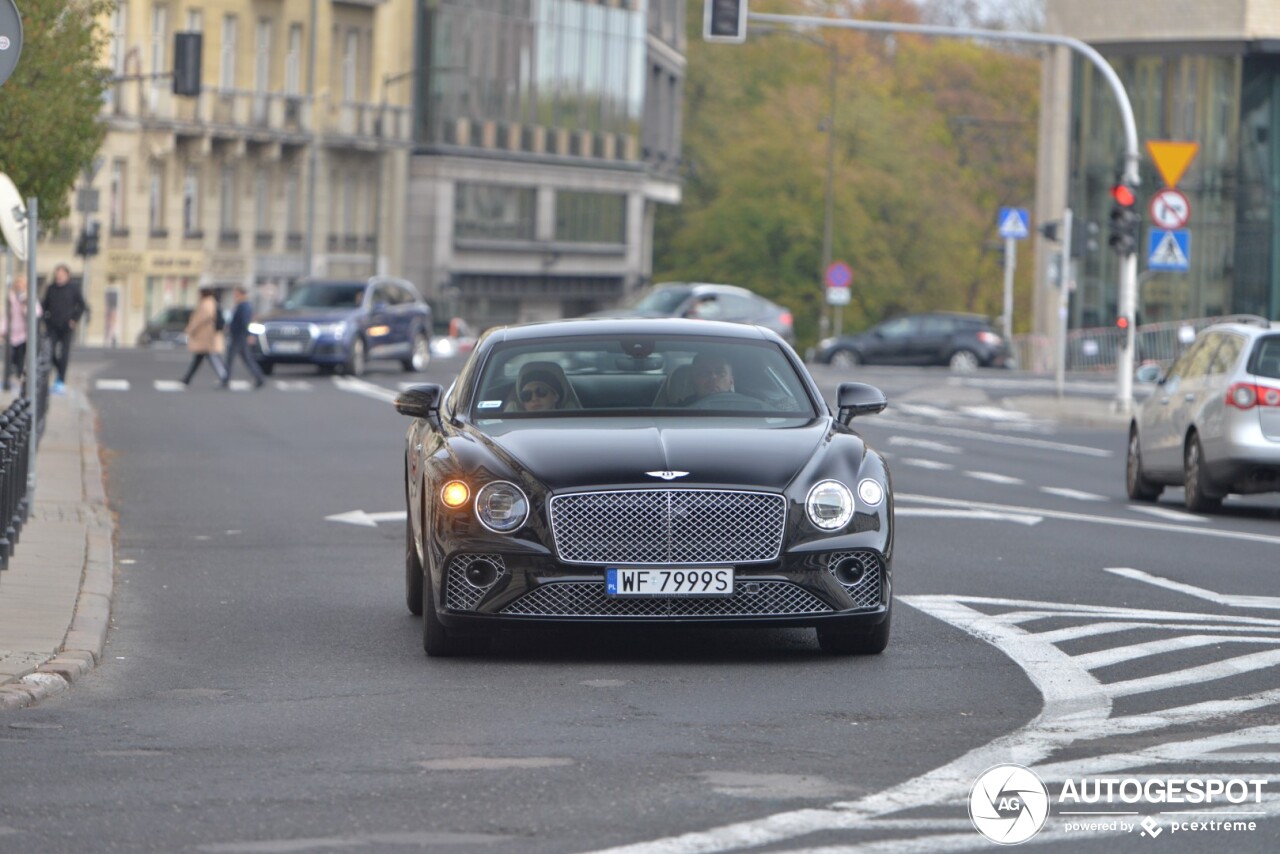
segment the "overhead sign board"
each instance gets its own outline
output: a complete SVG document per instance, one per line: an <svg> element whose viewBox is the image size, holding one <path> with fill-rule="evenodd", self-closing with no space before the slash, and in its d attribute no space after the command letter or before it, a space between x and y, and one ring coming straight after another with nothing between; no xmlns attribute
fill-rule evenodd
<svg viewBox="0 0 1280 854"><path fill-rule="evenodd" d="M1190 234L1189 230L1179 230L1167 231L1153 228L1149 234L1148 269L1154 271L1185 272L1189 270Z"/></svg>
<svg viewBox="0 0 1280 854"><path fill-rule="evenodd" d="M999 237L1007 239L1024 239L1029 237L1029 214L1027 209L1007 207L999 209L998 224Z"/></svg>
<svg viewBox="0 0 1280 854"><path fill-rule="evenodd" d="M1186 196L1178 190L1170 188L1165 188L1152 195L1149 205L1149 214L1152 225L1159 229L1170 231L1183 228L1187 225L1190 215L1190 204Z"/></svg>
<svg viewBox="0 0 1280 854"><path fill-rule="evenodd" d="M1198 151L1198 143L1182 141L1149 140L1146 145L1151 156L1166 185L1171 188L1176 187Z"/></svg>
<svg viewBox="0 0 1280 854"><path fill-rule="evenodd" d="M22 19L14 0L0 0L0 85L4 84L16 67L22 49L23 39Z"/></svg>

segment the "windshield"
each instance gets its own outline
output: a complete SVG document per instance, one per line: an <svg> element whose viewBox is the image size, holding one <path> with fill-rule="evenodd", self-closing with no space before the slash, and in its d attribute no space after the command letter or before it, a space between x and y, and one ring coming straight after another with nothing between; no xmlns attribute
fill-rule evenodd
<svg viewBox="0 0 1280 854"><path fill-rule="evenodd" d="M639 299L632 307L634 311L661 316L673 315L682 303L687 299L691 292L688 288L666 287L651 290Z"/></svg>
<svg viewBox="0 0 1280 854"><path fill-rule="evenodd" d="M353 308L358 306L366 286L360 283L309 283L301 286L292 292L282 306L286 309L317 308Z"/></svg>
<svg viewBox="0 0 1280 854"><path fill-rule="evenodd" d="M666 416L753 415L768 417L814 417L816 407L798 370L778 345L765 341L685 336L674 337L632 336L610 338L582 336L498 345L486 361L472 400L473 418L538 417L652 413Z"/></svg>

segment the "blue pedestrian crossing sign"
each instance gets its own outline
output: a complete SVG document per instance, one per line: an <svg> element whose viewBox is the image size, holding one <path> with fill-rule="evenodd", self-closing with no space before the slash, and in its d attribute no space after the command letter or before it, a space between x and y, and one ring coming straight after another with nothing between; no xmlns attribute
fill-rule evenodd
<svg viewBox="0 0 1280 854"><path fill-rule="evenodd" d="M1024 239L1029 237L1029 214L1028 209L1005 207L1000 209L998 220L999 237L1007 239Z"/></svg>
<svg viewBox="0 0 1280 854"><path fill-rule="evenodd" d="M1154 271L1163 271L1184 272L1189 270L1190 242L1190 233L1188 229L1169 231L1152 228L1149 233L1148 269Z"/></svg>

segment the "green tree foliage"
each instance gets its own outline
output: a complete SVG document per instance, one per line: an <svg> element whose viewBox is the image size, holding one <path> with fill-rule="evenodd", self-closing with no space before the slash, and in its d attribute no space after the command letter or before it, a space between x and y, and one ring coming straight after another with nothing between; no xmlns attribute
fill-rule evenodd
<svg viewBox="0 0 1280 854"><path fill-rule="evenodd" d="M1001 313L1003 282L996 219L999 206L1028 206L1033 195L1040 66L1035 58L965 41L823 29L817 33L764 35L754 25L747 45L710 45L701 40L701 3L692 2L690 16L684 145L686 167L683 204L660 209L655 232L655 280L722 281L746 286L792 308L801 345L815 341L825 298L821 282L830 50L816 41L835 45L837 61L832 258L847 261L854 271L853 299L841 317L845 330L859 329L893 314L934 309ZM850 17L916 22L917 7L903 0L856 4ZM1030 264L1019 263L1018 318L1030 315ZM812 4L757 1L752 10L814 13Z"/></svg>
<svg viewBox="0 0 1280 854"><path fill-rule="evenodd" d="M68 215L69 195L83 167L90 164L101 145L107 128L98 120L108 72L98 64L105 35L97 24L115 6L114 0L18 0L23 22L24 46L13 74L0 89L0 170L10 177L24 197L37 197L41 224L54 225Z"/></svg>

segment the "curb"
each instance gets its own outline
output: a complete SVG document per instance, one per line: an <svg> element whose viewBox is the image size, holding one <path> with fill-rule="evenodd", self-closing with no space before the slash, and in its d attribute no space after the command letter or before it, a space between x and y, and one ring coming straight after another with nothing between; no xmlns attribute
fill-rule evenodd
<svg viewBox="0 0 1280 854"><path fill-rule="evenodd" d="M86 523L86 556L73 617L60 649L32 672L13 683L0 686L0 710L26 707L66 690L100 663L110 622L111 599L114 585L114 529L106 497L104 478L94 423L96 416L82 392L78 397L77 416L80 421L80 445L82 485Z"/></svg>

